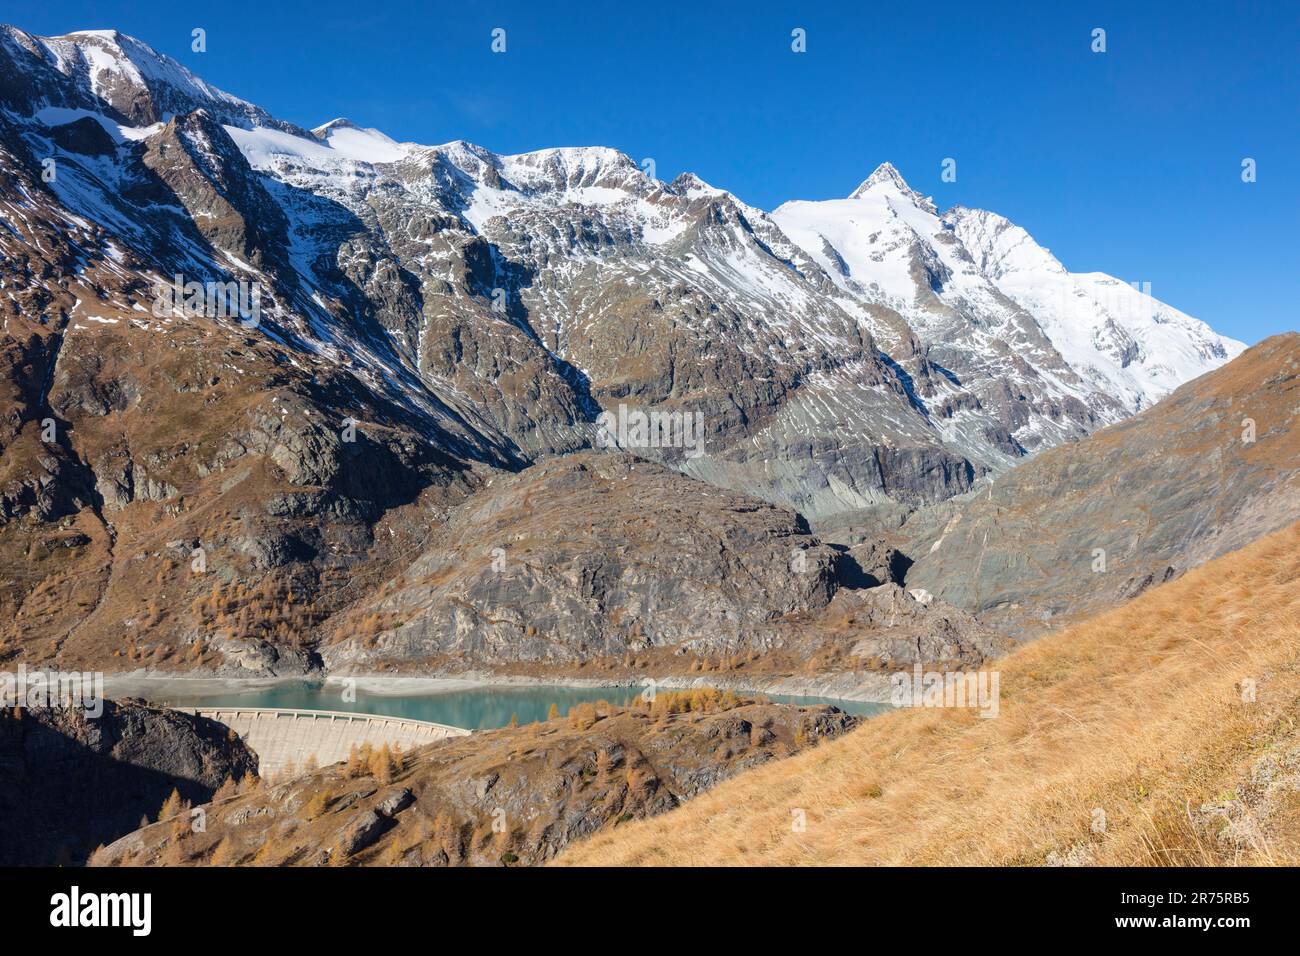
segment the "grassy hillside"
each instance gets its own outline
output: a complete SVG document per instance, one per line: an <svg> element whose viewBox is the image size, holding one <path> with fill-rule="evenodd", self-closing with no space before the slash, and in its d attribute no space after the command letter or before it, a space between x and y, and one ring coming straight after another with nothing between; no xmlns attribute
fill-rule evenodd
<svg viewBox="0 0 1300 956"><path fill-rule="evenodd" d="M1294 524L1107 613L1020 649L1001 661L1001 716L982 720L973 709L898 710L802 754L743 774L671 813L602 833L572 847L557 860L561 864L773 865L777 864L1032 865L1057 862L1108 865L1297 864L1300 851L1300 524ZM803 833L791 825L800 809L807 820Z"/></svg>

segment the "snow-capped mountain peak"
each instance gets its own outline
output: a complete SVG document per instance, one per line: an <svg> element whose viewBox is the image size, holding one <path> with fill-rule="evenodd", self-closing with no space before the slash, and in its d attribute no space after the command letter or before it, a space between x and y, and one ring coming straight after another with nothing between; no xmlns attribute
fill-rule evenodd
<svg viewBox="0 0 1300 956"><path fill-rule="evenodd" d="M869 190L874 187L881 184L887 184L901 191L912 191L899 171L891 162L885 161L878 165L876 169L847 197L853 199L859 198Z"/></svg>
<svg viewBox="0 0 1300 956"><path fill-rule="evenodd" d="M724 195L724 191L705 182L696 174L692 172L683 172L671 182L671 188L679 194L694 198L700 196L719 196Z"/></svg>
<svg viewBox="0 0 1300 956"><path fill-rule="evenodd" d="M911 188L896 167L887 161L882 163L847 198L854 200L865 198L874 191L887 191L904 197L909 201L933 214L937 211L931 199Z"/></svg>
<svg viewBox="0 0 1300 956"><path fill-rule="evenodd" d="M1019 361L1031 363L1062 394L1079 399L1105 422L1148 406L1183 382L1226 362L1244 346L1215 334L1208 326L1151 298L1148 286L1136 288L1105 275L1071 275L1057 259L1022 228L996 213L956 206L940 217L930 200L911 189L893 164L883 163L845 200L785 203L772 214L779 226L833 277L845 292L869 304L894 308L960 379L960 369L988 363L987 339L990 329L1013 346Z"/></svg>
<svg viewBox="0 0 1300 956"><path fill-rule="evenodd" d="M397 162L407 157L413 148L399 143L376 129L362 127L344 118L338 118L312 130L313 135L343 157L357 161L375 164Z"/></svg>
<svg viewBox="0 0 1300 956"><path fill-rule="evenodd" d="M777 208L771 215L782 229L849 292L868 301L904 311L915 306L919 294L924 294L927 286L960 282L965 264L952 257L950 246L933 241L946 231L931 200L911 188L891 163L882 163L848 198L819 201L790 201ZM918 269L931 278L919 280Z"/></svg>
<svg viewBox="0 0 1300 956"><path fill-rule="evenodd" d="M349 119L344 117L338 117L310 130L312 134L320 138L326 138L330 131L337 129L355 129L359 127Z"/></svg>
<svg viewBox="0 0 1300 956"><path fill-rule="evenodd" d="M277 120L264 110L203 81L176 60L157 51L139 39L114 30L77 31L56 37L36 37L11 27L5 30L29 55L39 57L45 65L66 76L135 127L145 127L203 107L226 124L249 128L260 126L303 132L295 126Z"/></svg>
<svg viewBox="0 0 1300 956"><path fill-rule="evenodd" d="M1126 282L1101 272L1073 274L1023 229L996 213L956 206L944 216L983 273L1009 297L1034 316L1061 354L1091 386L1117 396L1131 412L1147 407L1181 384L1227 361L1245 349L1244 344L1215 333L1208 325L1157 300L1150 293L1150 282Z"/></svg>

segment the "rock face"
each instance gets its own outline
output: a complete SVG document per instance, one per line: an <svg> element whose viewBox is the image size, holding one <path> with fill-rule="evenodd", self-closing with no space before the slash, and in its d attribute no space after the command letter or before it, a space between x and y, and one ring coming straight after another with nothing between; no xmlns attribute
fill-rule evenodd
<svg viewBox="0 0 1300 956"><path fill-rule="evenodd" d="M208 833L187 837L182 852L170 847L169 859L202 866L221 842L225 860L231 864L322 865L488 866L544 864L575 839L628 821L665 812L731 776L852 729L857 720L829 707L804 708L742 701L704 691L662 694L657 705L631 709L579 708L569 718L439 742L409 756L390 784L365 773L351 778L340 764L207 807ZM175 839L174 829L163 823L136 832L106 848L95 861L105 865L129 865L159 860Z"/></svg>
<svg viewBox="0 0 1300 956"><path fill-rule="evenodd" d="M391 592L361 613L400 623L367 642L346 638L321 650L330 668L451 655L470 665L518 661L573 663L699 640L702 649L749 650L785 616L825 608L835 590L835 552L813 538L797 516L738 494L709 488L656 464L621 455L586 453L545 461L515 476L500 477L452 513L432 548L401 575Z"/></svg>
<svg viewBox="0 0 1300 956"><path fill-rule="evenodd" d="M910 591L891 583L863 591L846 591L839 593L825 615L828 626L839 625L858 636L849 650L853 657L871 659L883 667L905 667L917 663L942 662L964 666L977 666L1005 651L1009 645L1001 636L968 613L937 600L921 589Z"/></svg>
<svg viewBox="0 0 1300 956"><path fill-rule="evenodd" d="M257 772L256 756L222 725L207 719L154 708L129 700L104 702L104 714L91 718L81 709L45 708L6 710L0 715L0 865L72 865L84 862L93 849L137 828L142 816L154 816L173 789L195 804L207 801L225 780Z"/></svg>
<svg viewBox="0 0 1300 956"><path fill-rule="evenodd" d="M880 535L864 535L850 532L847 536L852 543L836 547L842 552L839 567L841 583L848 587L873 587L888 583L902 583L912 562L897 546L897 542L890 536Z"/></svg>
<svg viewBox="0 0 1300 956"><path fill-rule="evenodd" d="M159 192L179 198L203 239L211 246L259 269L280 276L289 277L287 218L248 165L224 127L208 111L200 109L172 119L145 141L139 158L142 165L157 177Z"/></svg>
<svg viewBox="0 0 1300 956"><path fill-rule="evenodd" d="M1004 632L1031 635L1052 624L1115 604L1292 522L1300 511L1300 334L1286 333L1256 345L1227 366L1181 387L1169 398L1136 417L1037 457L969 496L917 515L902 530L913 537L916 561L907 575L908 587L924 587L946 601L973 612Z"/></svg>
<svg viewBox="0 0 1300 956"><path fill-rule="evenodd" d="M330 635L318 650L331 672L411 664L451 673L523 665L554 670L596 663L612 666L640 657L654 662L654 676L677 674L693 661L743 661L766 660L771 680L777 667L797 668L825 656L824 669L875 669L945 660L979 663L1004 647L997 635L966 613L941 601L922 601L893 582L881 585L854 560L854 550L879 575L901 567L901 556L890 548L867 546L842 552L820 542L794 514L731 492L710 488L658 464L621 455L586 452L546 460L516 475L498 478L453 511L430 549L385 588L384 594L330 623Z"/></svg>

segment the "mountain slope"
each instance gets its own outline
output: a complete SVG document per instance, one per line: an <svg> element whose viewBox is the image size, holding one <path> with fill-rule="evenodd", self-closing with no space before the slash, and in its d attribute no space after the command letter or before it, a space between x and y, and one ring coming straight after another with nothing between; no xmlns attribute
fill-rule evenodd
<svg viewBox="0 0 1300 956"><path fill-rule="evenodd" d="M1031 634L1047 625L1097 611L1281 527L1300 515L1300 334L1290 333L1265 340L1222 368L1185 385L1164 401L1132 418L1034 458L974 494L915 516L902 530L913 541L916 558L907 581L972 612L1006 633Z"/></svg>
<svg viewBox="0 0 1300 956"><path fill-rule="evenodd" d="M333 674L396 667L451 674L486 669L558 677L578 666L633 682L642 677L693 679L706 667L712 679L750 685L833 679L842 693L880 692L882 667L945 658L977 663L1002 650L999 636L941 601L921 602L890 581L875 578L850 555L821 543L797 515L742 495L709 487L657 464L622 455L585 452L542 461L517 475L496 477L449 513L419 556L358 607L321 628L320 657Z"/></svg>
<svg viewBox="0 0 1300 956"><path fill-rule="evenodd" d="M1001 703L996 720L962 708L908 709L873 719L847 736L782 762L743 774L665 816L603 833L568 850L558 862L571 865L1038 865L1045 864L1162 865L1295 864L1300 860L1300 570L1300 525L1293 525L1239 551L1226 555L1116 610L1021 648L999 662ZM807 826L795 833L791 819L801 809Z"/></svg>

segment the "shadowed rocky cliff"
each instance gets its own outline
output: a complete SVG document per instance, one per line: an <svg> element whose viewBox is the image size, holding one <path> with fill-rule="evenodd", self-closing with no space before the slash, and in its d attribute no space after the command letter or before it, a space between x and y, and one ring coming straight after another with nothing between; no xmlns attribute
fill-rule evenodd
<svg viewBox="0 0 1300 956"><path fill-rule="evenodd" d="M128 701L105 701L102 716L90 717L80 708L37 708L0 711L0 865L73 865L83 863L94 848L136 828L143 816L153 816L174 789L192 803L206 802L224 781L257 772L257 757L224 726L202 718Z"/></svg>

